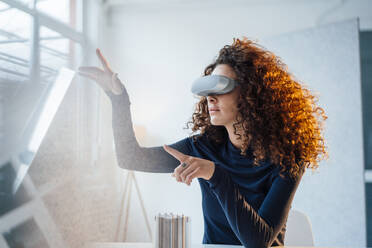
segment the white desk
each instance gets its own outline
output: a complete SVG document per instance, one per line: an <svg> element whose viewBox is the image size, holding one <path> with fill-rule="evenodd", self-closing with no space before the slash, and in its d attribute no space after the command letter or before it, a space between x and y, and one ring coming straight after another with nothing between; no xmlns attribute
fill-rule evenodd
<svg viewBox="0 0 372 248"><path fill-rule="evenodd" d="M148 243L132 242L134 243L128 242L123 243L117 242L118 243L112 242L113 243L109 242L110 243L91 243L86 245L89 245L84 248L153 248L153 244L152 243ZM220 245L192 244L190 248L222 248L220 247L227 248L239 248L243 247L244 248L243 246L233 245Z"/></svg>
<svg viewBox="0 0 372 248"><path fill-rule="evenodd" d="M113 243L87 243L85 247L83 248L153 248L153 244L151 243L145 243L135 242L131 243L131 242L120 243L120 242L116 243L112 242ZM192 243L191 248L244 248L244 246L234 245L225 245L205 244L193 244ZM283 248L310 248L312 247L286 246L280 246ZM279 248L279 246L275 246L275 248ZM325 248L327 247L322 247Z"/></svg>

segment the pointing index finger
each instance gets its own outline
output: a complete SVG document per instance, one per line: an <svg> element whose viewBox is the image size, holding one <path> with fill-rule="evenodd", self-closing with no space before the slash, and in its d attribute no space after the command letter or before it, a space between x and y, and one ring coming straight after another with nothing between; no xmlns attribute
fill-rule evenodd
<svg viewBox="0 0 372 248"><path fill-rule="evenodd" d="M96 50L96 53L103 66L106 72L107 71L111 71L111 70L106 59L103 57L102 53L98 47Z"/></svg>
<svg viewBox="0 0 372 248"><path fill-rule="evenodd" d="M186 155L175 149L169 146L165 145L163 145L164 150L166 151L174 157L181 162L185 161L187 159L188 155Z"/></svg>

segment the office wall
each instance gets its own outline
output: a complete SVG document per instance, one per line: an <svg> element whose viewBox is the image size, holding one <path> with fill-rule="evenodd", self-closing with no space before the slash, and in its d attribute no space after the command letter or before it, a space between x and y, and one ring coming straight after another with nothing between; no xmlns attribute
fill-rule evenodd
<svg viewBox="0 0 372 248"><path fill-rule="evenodd" d="M359 23L357 19L353 19L310 29L280 35L266 39L262 43L285 61L293 74L313 91L319 98L319 105L323 107L328 117L325 127L325 135L329 153L329 159L320 163L318 170L314 174L310 169L305 174L292 206L306 213L311 220L316 246L365 246L366 232L363 141L362 130L362 110L359 44Z"/></svg>

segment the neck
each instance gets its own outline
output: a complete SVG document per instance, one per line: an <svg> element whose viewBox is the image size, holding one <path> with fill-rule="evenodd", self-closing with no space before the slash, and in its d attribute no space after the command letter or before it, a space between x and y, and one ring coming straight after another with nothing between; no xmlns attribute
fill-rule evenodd
<svg viewBox="0 0 372 248"><path fill-rule="evenodd" d="M232 124L224 127L227 129L227 130L229 138L231 142L236 148L241 149L243 142L243 138L242 140L243 134L243 132L237 128L237 134L241 134L241 139L237 139L239 138L239 135L234 134L234 128Z"/></svg>

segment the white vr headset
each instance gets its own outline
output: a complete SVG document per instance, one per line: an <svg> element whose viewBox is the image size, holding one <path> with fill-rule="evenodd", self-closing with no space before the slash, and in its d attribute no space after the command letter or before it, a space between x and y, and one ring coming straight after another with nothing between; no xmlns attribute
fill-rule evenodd
<svg viewBox="0 0 372 248"><path fill-rule="evenodd" d="M192 93L197 95L200 96L206 96L214 94L224 94L232 91L239 83L239 82L231 78L225 76L219 75L208 75L199 78L194 81L191 88Z"/></svg>

